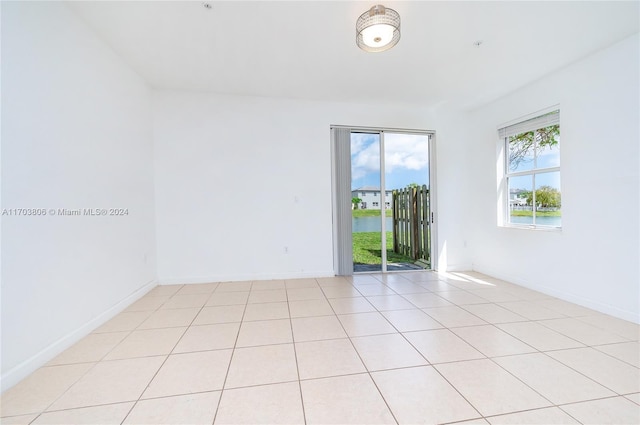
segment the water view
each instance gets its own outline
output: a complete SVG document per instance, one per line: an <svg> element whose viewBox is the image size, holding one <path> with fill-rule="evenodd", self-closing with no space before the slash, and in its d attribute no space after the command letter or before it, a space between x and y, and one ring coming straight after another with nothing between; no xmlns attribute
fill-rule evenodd
<svg viewBox="0 0 640 425"><path fill-rule="evenodd" d="M380 216L372 216L368 217L352 217L352 232L356 233L369 232L381 232L381 223ZM393 221L392 217L386 217L386 231L392 231L393 227Z"/></svg>
<svg viewBox="0 0 640 425"><path fill-rule="evenodd" d="M555 216L536 216L536 225L540 225L557 227L561 227L561 217ZM529 216L510 216L510 222L513 224L518 224L533 225L533 217Z"/></svg>
<svg viewBox="0 0 640 425"><path fill-rule="evenodd" d="M371 217L352 217L352 230L354 233L369 232L381 232L381 224L380 217L373 216ZM536 224L541 225L555 227L561 227L561 217L545 216L540 216L536 218ZM529 225L533 224L533 218L524 216L511 216L510 221L513 224L520 224ZM392 217L386 217L386 227L387 231L392 231L393 222Z"/></svg>

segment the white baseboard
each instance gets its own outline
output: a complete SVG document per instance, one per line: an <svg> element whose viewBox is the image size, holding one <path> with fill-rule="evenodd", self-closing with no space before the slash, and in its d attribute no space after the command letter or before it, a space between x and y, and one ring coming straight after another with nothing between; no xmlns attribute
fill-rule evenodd
<svg viewBox="0 0 640 425"><path fill-rule="evenodd" d="M620 309L614 306L595 300L578 295L557 290L557 289L532 282L519 276L508 275L492 268L474 264L472 270L499 279L530 289L594 310L618 318L635 323L640 324L640 316L636 313Z"/></svg>
<svg viewBox="0 0 640 425"><path fill-rule="evenodd" d="M111 319L127 307L150 291L153 287L157 286L157 280L151 280L142 287L119 302L75 330L62 337L39 352L4 373L0 377L0 391L3 392L16 384L57 356L59 354L76 343L97 328Z"/></svg>
<svg viewBox="0 0 640 425"><path fill-rule="evenodd" d="M164 277L158 280L159 285L182 284L192 284L218 282L243 281L255 281L264 280L287 279L318 278L336 276L333 270L329 271L325 271L303 272L269 273L235 274L228 274L205 276Z"/></svg>

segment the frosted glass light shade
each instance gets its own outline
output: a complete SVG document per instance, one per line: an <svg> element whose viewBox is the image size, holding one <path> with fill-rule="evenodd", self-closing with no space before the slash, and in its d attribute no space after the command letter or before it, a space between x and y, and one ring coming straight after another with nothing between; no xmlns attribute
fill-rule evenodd
<svg viewBox="0 0 640 425"><path fill-rule="evenodd" d="M393 37L394 29L391 25L385 24L378 24L365 28L362 32L363 43L370 47L378 47L385 46L390 43Z"/></svg>
<svg viewBox="0 0 640 425"><path fill-rule="evenodd" d="M400 19L399 15L395 10L387 8L381 5L376 5L359 17L356 24L356 44L362 49L369 52L379 52L387 50L396 45L400 38Z"/></svg>

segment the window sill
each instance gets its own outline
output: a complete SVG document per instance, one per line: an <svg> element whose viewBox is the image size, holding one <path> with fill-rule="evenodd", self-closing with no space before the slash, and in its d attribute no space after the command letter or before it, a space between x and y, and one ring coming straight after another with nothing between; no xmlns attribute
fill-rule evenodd
<svg viewBox="0 0 640 425"><path fill-rule="evenodd" d="M562 233L562 227L543 226L525 225L503 224L497 226L500 228L512 229L527 230L549 232Z"/></svg>

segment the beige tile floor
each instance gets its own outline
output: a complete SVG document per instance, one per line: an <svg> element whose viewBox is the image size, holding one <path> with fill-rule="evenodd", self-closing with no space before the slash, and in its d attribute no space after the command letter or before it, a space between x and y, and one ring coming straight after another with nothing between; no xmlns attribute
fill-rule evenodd
<svg viewBox="0 0 640 425"><path fill-rule="evenodd" d="M399 274L373 274L350 277L160 286L1 396L2 424L377 424L381 423L568 424L640 424L640 326L477 273L410 272Z"/></svg>

